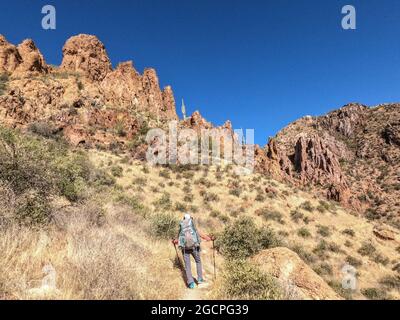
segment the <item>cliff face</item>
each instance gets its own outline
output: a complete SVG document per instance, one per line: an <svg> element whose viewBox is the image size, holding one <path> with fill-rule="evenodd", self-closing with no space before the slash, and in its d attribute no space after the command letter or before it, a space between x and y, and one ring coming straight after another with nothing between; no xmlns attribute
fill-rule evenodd
<svg viewBox="0 0 400 320"><path fill-rule="evenodd" d="M134 68L132 62L121 63L114 71L104 46L95 36L82 34L68 39L63 48L63 59L60 67L51 67L47 65L42 55L32 40L26 40L17 47L9 43L0 35L0 73L7 75L8 79L5 89L0 97L0 115L2 123L12 126L24 127L37 123L44 123L55 132L63 132L65 138L73 144L84 144L89 146L117 144L124 145L143 127L160 125L164 122L177 119L174 96L171 87L167 86L164 90L160 89L158 78L155 69L146 69L141 76Z"/></svg>
<svg viewBox="0 0 400 320"><path fill-rule="evenodd" d="M268 170L271 166L271 162L280 168L280 176L284 173L283 177L299 185L308 186L326 195L328 199L338 201L358 212L363 212L371 219L384 219L400 227L400 147L399 143L400 115L400 104L394 104L382 105L371 108L358 104L349 104L340 109L319 117L305 117L296 121L280 131L263 150L262 155L266 160L260 166L260 170Z"/></svg>

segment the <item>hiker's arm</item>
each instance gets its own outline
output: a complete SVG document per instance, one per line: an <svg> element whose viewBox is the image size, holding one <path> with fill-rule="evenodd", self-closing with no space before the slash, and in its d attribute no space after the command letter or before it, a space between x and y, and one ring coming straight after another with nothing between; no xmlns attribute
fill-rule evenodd
<svg viewBox="0 0 400 320"><path fill-rule="evenodd" d="M199 236L204 240L207 241L211 241L212 239L210 236L205 234L200 231L198 231Z"/></svg>

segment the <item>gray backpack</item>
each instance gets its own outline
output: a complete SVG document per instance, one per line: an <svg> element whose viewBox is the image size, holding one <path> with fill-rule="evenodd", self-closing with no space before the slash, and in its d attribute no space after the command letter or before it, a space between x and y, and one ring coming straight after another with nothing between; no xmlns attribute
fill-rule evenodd
<svg viewBox="0 0 400 320"><path fill-rule="evenodd" d="M200 244L200 239L197 232L192 219L188 219L180 222L179 243L179 247L186 249L193 249L199 246Z"/></svg>

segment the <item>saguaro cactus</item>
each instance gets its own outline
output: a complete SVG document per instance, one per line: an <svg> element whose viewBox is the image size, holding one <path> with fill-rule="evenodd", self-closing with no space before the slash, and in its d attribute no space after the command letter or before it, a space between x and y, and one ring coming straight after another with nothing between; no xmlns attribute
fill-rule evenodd
<svg viewBox="0 0 400 320"><path fill-rule="evenodd" d="M183 98L182 100L182 104L181 109L183 115L183 119L186 120L186 109Z"/></svg>

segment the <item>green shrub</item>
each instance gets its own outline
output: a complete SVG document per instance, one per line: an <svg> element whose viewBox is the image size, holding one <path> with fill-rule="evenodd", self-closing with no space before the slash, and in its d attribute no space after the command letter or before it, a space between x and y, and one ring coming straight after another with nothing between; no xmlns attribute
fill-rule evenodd
<svg viewBox="0 0 400 320"><path fill-rule="evenodd" d="M50 220L51 210L48 199L42 195L34 192L27 192L18 199L16 206L16 219L21 223L26 225L47 224Z"/></svg>
<svg viewBox="0 0 400 320"><path fill-rule="evenodd" d="M363 256L371 256L375 253L376 249L372 244L368 243L365 243L359 248L358 253Z"/></svg>
<svg viewBox="0 0 400 320"><path fill-rule="evenodd" d="M160 199L159 199L152 203L156 206L156 207L167 210L171 208L172 203L171 201L170 194L165 192L164 192Z"/></svg>
<svg viewBox="0 0 400 320"><path fill-rule="evenodd" d="M115 177L122 177L123 173L123 168L120 166L115 166L111 167L111 174Z"/></svg>
<svg viewBox="0 0 400 320"><path fill-rule="evenodd" d="M298 221L303 219L304 218L304 214L298 210L293 210L295 211L291 211L290 216L291 214L291 219L295 222L297 223Z"/></svg>
<svg viewBox="0 0 400 320"><path fill-rule="evenodd" d="M377 288L365 288L367 289L362 289L361 292L364 296L371 300L382 300L386 299L387 295L385 291L381 289Z"/></svg>
<svg viewBox="0 0 400 320"><path fill-rule="evenodd" d="M304 261L310 264L315 262L316 260L316 258L312 253L305 251L303 247L299 245L295 245L290 247L291 250L298 254L299 257Z"/></svg>
<svg viewBox="0 0 400 320"><path fill-rule="evenodd" d="M7 88L7 82L9 81L9 77L8 74L4 73L0 74L0 96L4 94Z"/></svg>
<svg viewBox="0 0 400 320"><path fill-rule="evenodd" d="M303 227L299 229L297 233L300 236L304 238L308 238L312 236L311 235L310 231L306 228Z"/></svg>
<svg viewBox="0 0 400 320"><path fill-rule="evenodd" d="M389 275L384 277L378 282L382 285L389 290L400 290L400 276L397 276Z"/></svg>
<svg viewBox="0 0 400 320"><path fill-rule="evenodd" d="M328 226L318 225L317 228L317 233L321 235L323 237L329 237L331 235L331 231L330 231Z"/></svg>
<svg viewBox="0 0 400 320"><path fill-rule="evenodd" d="M342 233L351 237L354 237L355 235L355 234L354 230L348 228L348 229L343 230Z"/></svg>
<svg viewBox="0 0 400 320"><path fill-rule="evenodd" d="M385 256L384 256L380 253L376 253L373 258L373 261L377 263L377 264L381 264L385 266L389 264L390 260Z"/></svg>
<svg viewBox="0 0 400 320"><path fill-rule="evenodd" d="M344 289L341 282L335 281L330 281L329 280L328 285L341 296L347 300L351 300L352 298L353 291L350 289Z"/></svg>
<svg viewBox="0 0 400 320"><path fill-rule="evenodd" d="M351 256L347 256L345 260L348 264L352 266L357 268L362 266L363 262L359 259L355 258Z"/></svg>
<svg viewBox="0 0 400 320"><path fill-rule="evenodd" d="M225 268L223 275L224 281L223 289L222 291L224 298L242 300L276 300L284 298L282 290L274 278L262 272L255 266L243 260L232 260L234 261L227 262Z"/></svg>
<svg viewBox="0 0 400 320"><path fill-rule="evenodd" d="M33 122L35 123L31 123L28 127L28 130L33 133L46 138L53 138L55 135L55 131L54 129L49 123L45 122Z"/></svg>
<svg viewBox="0 0 400 320"><path fill-rule="evenodd" d="M252 219L245 217L244 218L240 218L226 227L216 241L216 246L222 254L232 258L245 258L253 255L263 249L270 248L279 245L279 240L273 231L268 228L258 228L255 224Z"/></svg>
<svg viewBox="0 0 400 320"><path fill-rule="evenodd" d="M176 237L178 232L178 228L179 222L177 218L170 214L162 213L158 213L151 218L151 224L149 232L159 238L164 239L171 239Z"/></svg>
<svg viewBox="0 0 400 320"><path fill-rule="evenodd" d="M311 203L310 201L305 201L305 202L301 204L300 208L305 210L311 212L315 209L314 208Z"/></svg>
<svg viewBox="0 0 400 320"><path fill-rule="evenodd" d="M328 276L333 274L333 270L332 266L327 263L321 263L321 264L314 268L314 270L318 275L323 276Z"/></svg>

